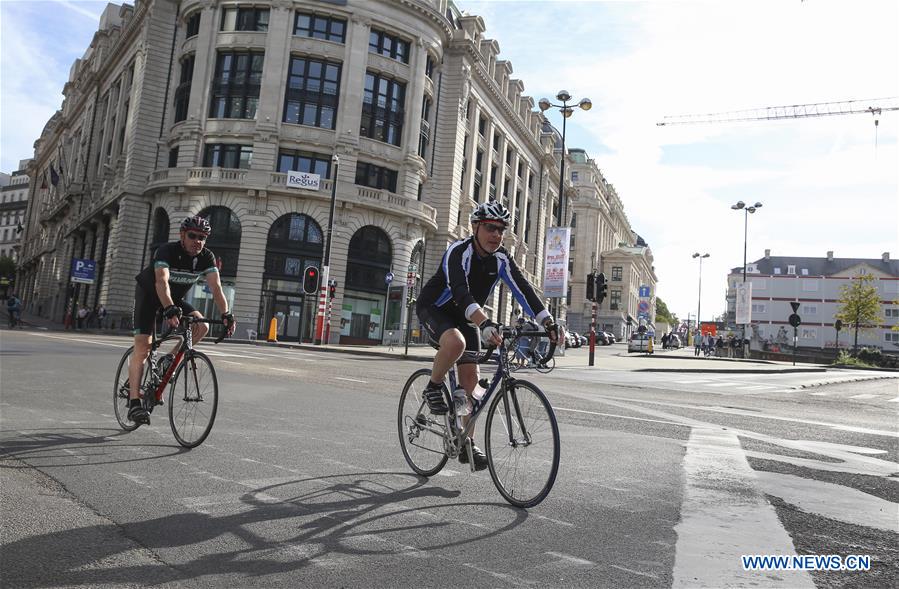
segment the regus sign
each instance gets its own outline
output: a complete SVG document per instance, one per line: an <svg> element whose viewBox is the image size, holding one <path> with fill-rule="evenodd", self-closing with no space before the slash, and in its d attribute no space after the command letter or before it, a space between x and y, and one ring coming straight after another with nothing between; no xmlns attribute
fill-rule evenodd
<svg viewBox="0 0 899 589"><path fill-rule="evenodd" d="M320 175L311 173L288 171L287 174L287 188L296 188L310 190L320 190Z"/></svg>

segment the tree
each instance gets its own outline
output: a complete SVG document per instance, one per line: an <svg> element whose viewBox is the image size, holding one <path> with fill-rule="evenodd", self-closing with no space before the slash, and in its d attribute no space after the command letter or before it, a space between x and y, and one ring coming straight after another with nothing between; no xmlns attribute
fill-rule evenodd
<svg viewBox="0 0 899 589"><path fill-rule="evenodd" d="M665 302L657 296L655 300L656 308L656 320L668 323L671 327L672 331L678 327L679 323L678 317L670 312Z"/></svg>
<svg viewBox="0 0 899 589"><path fill-rule="evenodd" d="M839 319L854 328L854 339L853 350L858 351L858 333L878 326L882 321L882 313L877 289L874 284L875 278L870 274L863 271L852 279L850 284L841 287L841 295L838 301L838 309L834 319Z"/></svg>

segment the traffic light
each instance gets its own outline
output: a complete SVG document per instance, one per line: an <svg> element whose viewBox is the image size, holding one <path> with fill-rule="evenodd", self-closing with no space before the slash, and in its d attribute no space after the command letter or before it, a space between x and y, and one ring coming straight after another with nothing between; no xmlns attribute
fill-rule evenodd
<svg viewBox="0 0 899 589"><path fill-rule="evenodd" d="M598 303L602 303L607 295L607 288L606 279L604 273L600 273L596 275L596 287L595 285L596 301Z"/></svg>
<svg viewBox="0 0 899 589"><path fill-rule="evenodd" d="M594 273L587 274L586 285L586 300L595 302L595 280L596 278Z"/></svg>
<svg viewBox="0 0 899 589"><path fill-rule="evenodd" d="M313 266L307 266L304 272L303 289L306 294L316 294L318 290L319 280L319 271L317 267Z"/></svg>

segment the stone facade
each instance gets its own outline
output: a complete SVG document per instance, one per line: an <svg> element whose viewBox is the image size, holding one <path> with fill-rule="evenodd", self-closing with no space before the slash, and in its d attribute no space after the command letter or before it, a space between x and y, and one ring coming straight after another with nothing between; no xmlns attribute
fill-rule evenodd
<svg viewBox="0 0 899 589"><path fill-rule="evenodd" d="M25 170L29 160L22 160L18 170L9 175L8 182L0 188L0 257L7 257L18 262L19 254L19 240L24 226L29 190L29 178Z"/></svg>
<svg viewBox="0 0 899 589"><path fill-rule="evenodd" d="M105 305L119 325L130 321L135 274L148 263L155 246L178 237L179 222L188 215L207 214L215 221L208 247L222 258L222 279L241 328L266 334L272 317L278 318L279 340L318 339L312 328L318 300L301 288L304 268L323 266L333 192L335 200L328 277L336 283L330 327L330 342L368 343L386 340L404 323L407 271L415 266L415 289L434 272L448 244L469 234L468 217L474 206L488 198L502 199L517 219L505 244L538 289L542 281L544 236L557 197L558 165L552 135L507 61L498 60L499 44L487 38L482 18L462 15L446 0L371 0L222 3L205 0L142 0L133 7L109 5L88 51L73 66L62 109L46 124L28 173L35 179L58 169L63 181L47 188L33 185L21 276L35 293L28 310L61 320L67 301ZM95 284L74 284L68 279L72 257L97 261ZM497 320L508 321L514 308L508 291L500 287L487 308ZM289 187L288 171L320 174L318 190ZM214 311L201 284L188 299L205 313ZM384 278L389 271L396 277L389 289Z"/></svg>

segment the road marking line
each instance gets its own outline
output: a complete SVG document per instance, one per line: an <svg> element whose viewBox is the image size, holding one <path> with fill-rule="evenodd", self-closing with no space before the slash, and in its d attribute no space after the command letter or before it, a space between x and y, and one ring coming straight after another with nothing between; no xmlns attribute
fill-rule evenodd
<svg viewBox="0 0 899 589"><path fill-rule="evenodd" d="M610 417L657 423L661 423L669 425L685 425L676 422L637 417L620 415L608 413L590 411L564 408L560 407L554 407L554 411L565 411Z"/></svg>
<svg viewBox="0 0 899 589"><path fill-rule="evenodd" d="M796 555L795 548L789 535L780 522L774 509L755 487L755 473L749 465L735 432L711 427L698 427L693 429L687 443L684 461L685 488L680 521L675 527L677 537L672 587L698 587L748 586L759 583L759 572L741 570L739 565L741 554L763 554ZM765 584L769 587L800 587L815 588L810 575L802 570L793 573L780 572L777 577L766 575Z"/></svg>
<svg viewBox="0 0 899 589"><path fill-rule="evenodd" d="M678 384L694 384L710 382L711 381L705 380L682 380L680 381L674 381Z"/></svg>
<svg viewBox="0 0 899 589"><path fill-rule="evenodd" d="M97 341L87 340L78 338L70 337L55 336L47 334L37 333L30 334L31 335L37 335L37 336L55 339L59 339L69 341L73 341L92 344L99 345L121 348L126 348L130 346L126 345L108 343Z"/></svg>
<svg viewBox="0 0 899 589"><path fill-rule="evenodd" d="M828 396L831 394L828 392L813 392L808 394L815 396Z"/></svg>
<svg viewBox="0 0 899 589"><path fill-rule="evenodd" d="M297 373L297 371L289 369L286 369L274 367L268 367L268 369L278 371L290 373Z"/></svg>
<svg viewBox="0 0 899 589"><path fill-rule="evenodd" d="M366 383L367 381L352 378L342 377L333 377L337 380L341 380L359 383Z"/></svg>
<svg viewBox="0 0 899 589"><path fill-rule="evenodd" d="M725 382L721 383L711 383L704 386L715 387L725 387L729 386L731 387L735 387L739 386L739 383Z"/></svg>
<svg viewBox="0 0 899 589"><path fill-rule="evenodd" d="M658 580L657 576L652 574L638 571L625 567L619 565L609 564L610 567L613 568L630 573L640 576L643 576Z"/></svg>
<svg viewBox="0 0 899 589"><path fill-rule="evenodd" d="M869 399L877 397L879 395L871 394L858 394L860 395L855 395L848 398L852 399Z"/></svg>
<svg viewBox="0 0 899 589"><path fill-rule="evenodd" d="M574 564L580 565L591 566L596 564L591 561L563 553L557 552L549 551L544 553L545 554L568 561Z"/></svg>
<svg viewBox="0 0 899 589"><path fill-rule="evenodd" d="M243 366L243 364L244 363L232 361L226 360L221 360L221 362L226 363Z"/></svg>
<svg viewBox="0 0 899 589"><path fill-rule="evenodd" d="M899 397L898 397L891 399L886 402L899 402Z"/></svg>
<svg viewBox="0 0 899 589"><path fill-rule="evenodd" d="M549 521L553 523L570 527L576 527L575 524L556 519L541 515L533 514L533 513L529 516Z"/></svg>

